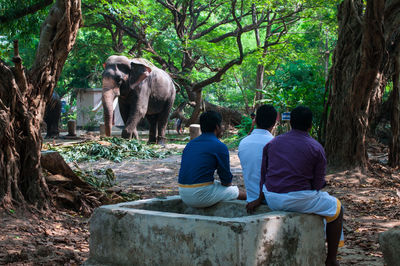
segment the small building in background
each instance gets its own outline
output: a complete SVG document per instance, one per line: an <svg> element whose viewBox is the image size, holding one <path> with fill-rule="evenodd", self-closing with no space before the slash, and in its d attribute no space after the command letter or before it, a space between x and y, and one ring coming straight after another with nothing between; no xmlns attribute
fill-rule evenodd
<svg viewBox="0 0 400 266"><path fill-rule="evenodd" d="M76 104L77 108L77 128L87 129L94 128L98 128L100 123L104 123L103 114L103 110L102 105L95 113L91 110L101 101L102 93L102 88L86 88L84 89L79 89L77 95L77 100ZM124 126L122 118L119 111L118 103L114 111L114 126Z"/></svg>

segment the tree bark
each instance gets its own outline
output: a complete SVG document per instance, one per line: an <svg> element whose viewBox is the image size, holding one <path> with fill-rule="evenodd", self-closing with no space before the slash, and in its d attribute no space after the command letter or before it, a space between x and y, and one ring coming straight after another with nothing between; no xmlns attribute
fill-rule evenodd
<svg viewBox="0 0 400 266"><path fill-rule="evenodd" d="M378 110L377 106L381 104L384 89L394 70L394 51L398 50L399 42L398 37L400 22L400 6L397 1L390 1L378 0L368 1L365 8L362 0L344 0L340 6L338 15L339 27L339 36L333 59L332 76L332 87L329 98L331 109L328 117L325 147L330 164L339 167L358 167L365 168L368 163L368 157L366 149L366 135L372 118Z"/></svg>
<svg viewBox="0 0 400 266"><path fill-rule="evenodd" d="M384 0L378 0L368 1L364 16L362 15L363 9L362 1L344 0L340 6L338 15L339 25L339 35L336 50L334 55L333 76L331 99L332 106L329 114L327 126L326 149L328 160L331 165L342 167L366 167L368 159L365 142L368 125L369 104L371 95L381 86L383 77L380 68L385 50L385 43L383 31L384 7Z"/></svg>
<svg viewBox="0 0 400 266"><path fill-rule="evenodd" d="M393 88L391 100L391 123L392 139L389 151L389 165L393 167L399 166L400 162L400 130L400 113L399 109L400 99L400 79L399 75L400 71L400 60L399 47L396 53L395 52L394 72L392 80L393 80Z"/></svg>
<svg viewBox="0 0 400 266"><path fill-rule="evenodd" d="M57 0L51 9L42 27L36 58L31 70L27 71L23 68L22 62L18 50L18 41L14 46L14 67L10 67L0 60L0 151L0 204L6 208L10 208L14 205L20 205L31 204L40 209L47 207L49 194L46 182L41 174L40 159L40 154L42 139L40 132L40 125L42 121L46 103L50 98L68 54L74 44L81 20L81 4L79 0Z"/></svg>

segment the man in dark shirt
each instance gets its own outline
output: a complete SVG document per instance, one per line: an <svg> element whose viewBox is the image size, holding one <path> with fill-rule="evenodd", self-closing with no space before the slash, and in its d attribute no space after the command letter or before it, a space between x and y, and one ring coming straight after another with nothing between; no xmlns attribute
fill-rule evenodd
<svg viewBox="0 0 400 266"><path fill-rule="evenodd" d="M237 186L231 186L232 176L230 171L229 152L225 144L218 140L222 132L221 124L222 120L220 113L212 111L204 112L200 117L200 125L202 134L188 143L183 151L180 171L179 174L179 193L183 201L188 205L194 207L208 207L213 205L220 201L236 199L246 199L245 192L240 192ZM221 182L214 180L214 173L216 169Z"/></svg>
<svg viewBox="0 0 400 266"><path fill-rule="evenodd" d="M306 107L299 106L292 111L290 122L292 130L285 134L276 137L264 147L261 169L260 194L258 199L252 202L248 203L247 208L250 213L265 199L269 207L273 210L290 211L304 213L313 213L323 216L327 221L326 231L328 250L326 265L339 265L336 258L338 246L343 244L342 238L343 209L339 200L325 192L319 191L326 185L325 178L326 160L324 150L322 146L308 134L312 126L312 113L310 109Z"/></svg>

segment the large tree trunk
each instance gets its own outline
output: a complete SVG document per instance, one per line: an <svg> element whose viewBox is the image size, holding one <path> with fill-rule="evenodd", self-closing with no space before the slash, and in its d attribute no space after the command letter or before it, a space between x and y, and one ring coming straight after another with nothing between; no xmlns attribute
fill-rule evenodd
<svg viewBox="0 0 400 266"><path fill-rule="evenodd" d="M391 97L391 123L392 139L390 148L389 153L389 165L396 168L400 163L400 124L399 126L400 120L400 110L399 112L400 104L400 79L399 75L400 71L400 59L399 48L398 46L395 54L394 67L394 72L392 80L393 80L393 89Z"/></svg>
<svg viewBox="0 0 400 266"><path fill-rule="evenodd" d="M339 36L333 60L333 71L332 90L330 94L330 103L332 104L328 119L326 137L326 150L329 164L340 167L366 167L368 160L366 149L366 135L369 124L369 118L371 111L375 110L375 106L381 102L382 92L387 82L387 77L390 71L391 57L388 48L391 44L393 35L397 30L398 24L397 20L392 18L400 16L400 8L396 1L372 0L367 2L366 9L363 5L363 1L346 0L340 5L338 14L339 26Z"/></svg>
<svg viewBox="0 0 400 266"><path fill-rule="evenodd" d="M81 4L79 0L57 0L51 9L43 25L35 61L31 71L25 71L18 53L18 43L15 41L14 58L15 67L10 67L0 60L0 190L0 204L7 208L17 204L31 203L38 208L47 207L49 194L46 183L41 174L40 161L40 154L42 139L40 132L40 125L42 121L46 103L50 98L68 54L74 44L81 20Z"/></svg>

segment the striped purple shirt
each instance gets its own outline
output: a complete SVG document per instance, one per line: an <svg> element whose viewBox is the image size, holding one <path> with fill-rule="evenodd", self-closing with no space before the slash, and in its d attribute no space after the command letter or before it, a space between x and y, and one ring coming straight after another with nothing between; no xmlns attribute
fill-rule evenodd
<svg viewBox="0 0 400 266"><path fill-rule="evenodd" d="M326 160L325 153L323 147L305 131L297 130L292 130L284 134L277 136L264 147L261 171L261 177L260 186L265 185L268 191L278 193L285 193L304 190L321 190L326 184L325 180Z"/></svg>

